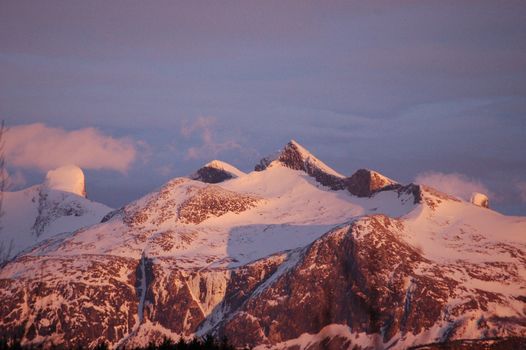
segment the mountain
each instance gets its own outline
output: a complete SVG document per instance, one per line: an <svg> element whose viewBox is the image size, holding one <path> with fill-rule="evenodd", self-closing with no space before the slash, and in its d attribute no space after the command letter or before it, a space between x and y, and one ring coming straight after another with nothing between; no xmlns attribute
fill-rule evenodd
<svg viewBox="0 0 526 350"><path fill-rule="evenodd" d="M0 269L0 336L18 335L26 344L59 345L69 348L79 345L92 347L106 340L113 347L144 345L167 337L226 336L235 346L263 349L400 349L429 343L483 339L485 343L497 344L515 336L521 347L526 337L526 218L506 216L419 184L402 185L370 169L349 177L338 174L293 140L275 156L263 160L254 171L210 182L208 177L175 178L156 191L106 215L100 223L46 240Z"/></svg>
<svg viewBox="0 0 526 350"><path fill-rule="evenodd" d="M58 234L70 232L80 228L98 223L112 209L102 204L94 202L86 198L85 182L84 175L81 169L75 166L65 166L48 172L44 183L17 192L4 192L3 213L1 219L0 246L4 247L0 253L10 256L1 256L5 258L12 257L35 244L46 240Z"/></svg>

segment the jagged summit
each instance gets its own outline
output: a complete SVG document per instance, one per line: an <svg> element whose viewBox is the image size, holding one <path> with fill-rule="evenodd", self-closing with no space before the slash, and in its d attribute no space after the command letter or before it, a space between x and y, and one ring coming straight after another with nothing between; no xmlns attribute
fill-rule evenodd
<svg viewBox="0 0 526 350"><path fill-rule="evenodd" d="M66 165L53 170L48 171L45 182L45 186L48 188L76 194L86 198L85 178L84 174L81 168L77 166L73 165Z"/></svg>
<svg viewBox="0 0 526 350"><path fill-rule="evenodd" d="M283 149L274 155L264 158L255 167L255 171L262 171L277 163L295 170L300 170L315 178L321 184L335 190L347 189L350 193L359 197L368 197L381 190L386 189L392 189L400 185L395 181L383 175L376 171L368 169L360 169L349 177L345 177L328 166L316 157L296 141L292 139Z"/></svg>
<svg viewBox="0 0 526 350"><path fill-rule="evenodd" d="M219 183L229 179L239 177L246 174L235 167L225 162L217 160L214 160L206 164L195 173L190 176L191 179L201 181L207 183Z"/></svg>
<svg viewBox="0 0 526 350"><path fill-rule="evenodd" d="M255 170L260 171L264 170L274 164L279 163L282 165L295 170L300 170L315 178L321 184L335 190L344 189L344 176L334 170L313 155L306 149L294 140L291 140L283 149L276 154L262 159L259 164L256 165Z"/></svg>
<svg viewBox="0 0 526 350"><path fill-rule="evenodd" d="M359 169L350 177L346 179L346 187L350 193L359 197L368 197L377 192L384 189L392 189L396 186L400 186L397 182L373 170L367 169Z"/></svg>
<svg viewBox="0 0 526 350"><path fill-rule="evenodd" d="M282 150L270 156L263 158L255 168L256 171L260 171L265 169L274 162L278 162L292 169L307 171L307 169L315 167L327 174L342 178L345 177L334 170L317 158L305 148L296 141L292 139Z"/></svg>

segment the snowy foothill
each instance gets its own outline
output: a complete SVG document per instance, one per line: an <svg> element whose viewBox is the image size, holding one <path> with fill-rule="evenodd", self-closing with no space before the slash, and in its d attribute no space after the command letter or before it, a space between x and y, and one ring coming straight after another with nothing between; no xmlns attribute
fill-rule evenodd
<svg viewBox="0 0 526 350"><path fill-rule="evenodd" d="M44 184L36 185L19 191L9 192L4 192L2 227L0 234L0 242L5 250L9 250L8 259L40 242L53 237L59 234L72 232L78 229L98 223L112 209L103 204L92 201L86 198L84 173L78 166L65 166L48 172Z"/></svg>

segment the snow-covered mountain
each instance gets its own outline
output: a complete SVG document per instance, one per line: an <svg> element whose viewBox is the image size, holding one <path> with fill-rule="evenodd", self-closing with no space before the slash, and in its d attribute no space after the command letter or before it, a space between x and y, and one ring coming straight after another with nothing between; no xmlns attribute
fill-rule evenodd
<svg viewBox="0 0 526 350"><path fill-rule="evenodd" d="M91 201L86 198L85 182L84 175L81 169L75 166L65 166L55 170L49 171L43 184L33 186L20 191L3 193L3 214L0 220L2 228L0 232L0 244L3 248L1 253L12 257L35 244L60 234L71 232L82 227L89 226L99 222L112 209L102 204Z"/></svg>
<svg viewBox="0 0 526 350"><path fill-rule="evenodd" d="M107 340L112 347L142 345L167 337L177 338L208 334L228 337L235 345L279 349L357 348L380 349L403 349L413 345L458 339L526 337L526 217L510 217L418 184L402 185L374 171L362 169L347 178L330 168L293 140L276 155L263 160L248 175L223 162L213 161L188 178L175 178L156 191L105 216L101 223L44 241L5 266L0 273L0 335L19 334L26 343L94 346Z"/></svg>

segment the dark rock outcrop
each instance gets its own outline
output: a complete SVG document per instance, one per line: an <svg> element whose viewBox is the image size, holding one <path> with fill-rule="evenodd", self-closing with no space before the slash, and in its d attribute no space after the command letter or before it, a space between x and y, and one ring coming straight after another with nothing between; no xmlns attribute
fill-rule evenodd
<svg viewBox="0 0 526 350"><path fill-rule="evenodd" d="M213 184L225 181L233 178L232 174L224 170L210 167L203 167L197 171L191 178L195 180Z"/></svg>
<svg viewBox="0 0 526 350"><path fill-rule="evenodd" d="M234 178L233 174L225 170L207 166L201 168L194 174L190 177L194 180L202 181L202 182L215 184Z"/></svg>
<svg viewBox="0 0 526 350"><path fill-rule="evenodd" d="M367 169L359 169L350 177L345 180L346 187L350 193L356 196L361 197L368 197L379 191L386 190L391 190L401 186L389 179L374 171Z"/></svg>
<svg viewBox="0 0 526 350"><path fill-rule="evenodd" d="M220 183L227 180L241 176L245 175L242 171L227 163L217 160L213 160L205 165L201 168L195 173L189 176L191 179L211 184Z"/></svg>

